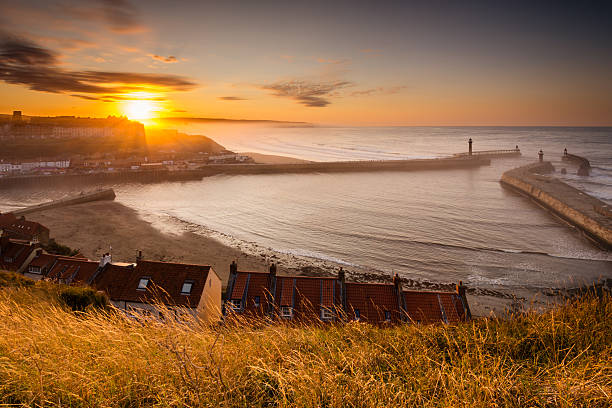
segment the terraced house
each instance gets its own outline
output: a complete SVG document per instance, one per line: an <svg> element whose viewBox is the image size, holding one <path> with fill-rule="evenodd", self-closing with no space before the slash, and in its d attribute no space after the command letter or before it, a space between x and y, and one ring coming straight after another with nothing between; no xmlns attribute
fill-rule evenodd
<svg viewBox="0 0 612 408"><path fill-rule="evenodd" d="M139 258L135 264L116 264L108 262L90 279L89 283L98 289L106 292L114 306L131 314L149 315L160 318L169 318L164 313L170 313L175 317L187 314L204 321L213 322L218 321L221 315L221 280L211 266L148 261Z"/></svg>
<svg viewBox="0 0 612 408"><path fill-rule="evenodd" d="M241 317L248 319L266 319L293 322L314 322L360 321L377 325L396 324L404 322L421 323L455 323L469 319L471 316L465 293L465 287L460 283L455 291L402 291L400 276L396 275L391 284L345 282L345 273L341 268L337 277L277 276L276 265L271 265L268 273L249 271L238 271L238 265L234 261L230 266L230 273L223 313L226 318Z"/></svg>

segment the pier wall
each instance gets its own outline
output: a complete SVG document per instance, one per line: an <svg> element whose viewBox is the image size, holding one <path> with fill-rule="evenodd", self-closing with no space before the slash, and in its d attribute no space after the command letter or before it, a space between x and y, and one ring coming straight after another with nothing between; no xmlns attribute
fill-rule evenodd
<svg viewBox="0 0 612 408"><path fill-rule="evenodd" d="M521 167L504 173L500 181L504 185L527 196L582 231L589 237L597 242L608 250L612 250L612 218L606 215L609 211L607 205L602 201L568 185L557 179L539 175L534 173L547 173L553 171L553 167L550 162L542 162Z"/></svg>
<svg viewBox="0 0 612 408"><path fill-rule="evenodd" d="M106 200L115 200L115 193L113 189L107 189L105 190L101 190L89 193L82 193L77 196L65 198L24 208L18 210L12 211L13 214L18 215L24 215L29 213L41 211L50 209L95 201Z"/></svg>
<svg viewBox="0 0 612 408"><path fill-rule="evenodd" d="M41 183L50 184L75 184L79 183L98 184L107 184L133 182L148 183L170 181L183 181L198 180L205 177L223 174L231 175L301 173L365 172L384 171L407 171L455 169L472 168L489 165L491 160L483 158L442 158L440 159L401 160L333 162L321 162L290 164L237 164L207 165L195 170L186 170L174 171L164 170L104 172L85 174L48 175L8 177L0 178L0 187L37 185Z"/></svg>

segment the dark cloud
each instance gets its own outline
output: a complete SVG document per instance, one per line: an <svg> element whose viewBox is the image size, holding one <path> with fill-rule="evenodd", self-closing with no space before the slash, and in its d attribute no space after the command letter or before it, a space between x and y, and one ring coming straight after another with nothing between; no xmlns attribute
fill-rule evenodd
<svg viewBox="0 0 612 408"><path fill-rule="evenodd" d="M30 64L37 65L48 65L57 63L57 58L56 54L49 50L40 47L33 43L23 40L8 37L2 40L2 44L0 48L0 64L7 64L26 65Z"/></svg>
<svg viewBox="0 0 612 408"><path fill-rule="evenodd" d="M174 56L170 56L166 57L160 56L156 54L149 54L150 57L156 60L166 63L174 63L178 62L178 59Z"/></svg>
<svg viewBox="0 0 612 408"><path fill-rule="evenodd" d="M234 96L222 96L217 98L220 100L229 101L243 101L248 99L240 97Z"/></svg>
<svg viewBox="0 0 612 408"><path fill-rule="evenodd" d="M342 89L354 85L348 81L317 82L302 80L291 80L279 82L273 84L260 86L263 89L272 91L275 96L291 98L297 101L301 104L308 107L325 107L331 103L330 98L336 96L338 91Z"/></svg>
<svg viewBox="0 0 612 408"><path fill-rule="evenodd" d="M367 90L355 91L351 93L351 96L361 96L384 95L390 95L399 93L402 90L407 88L407 86L403 86L384 87L380 87L368 89Z"/></svg>
<svg viewBox="0 0 612 408"><path fill-rule="evenodd" d="M0 80L7 83L26 86L32 90L55 93L65 93L84 99L95 99L107 101L120 100L129 96L121 95L131 92L147 90L147 87L154 87L162 91L186 91L194 88L196 84L190 80L183 77L172 75L123 72L89 71L71 71L60 68L57 64L58 56L53 52L26 40L7 37L0 37Z"/></svg>
<svg viewBox="0 0 612 408"><path fill-rule="evenodd" d="M132 4L125 0L99 0L102 4L103 17L113 32L126 33L141 31L145 28L139 22L137 10Z"/></svg>

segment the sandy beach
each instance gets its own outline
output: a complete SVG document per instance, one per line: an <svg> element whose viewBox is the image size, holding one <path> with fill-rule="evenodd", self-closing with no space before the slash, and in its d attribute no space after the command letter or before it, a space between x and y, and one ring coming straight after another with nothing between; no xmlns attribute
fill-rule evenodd
<svg viewBox="0 0 612 408"><path fill-rule="evenodd" d="M221 242L204 229L189 224L175 225L171 228L160 228L161 220L154 222L143 218L134 210L117 202L101 201L43 211L29 214L28 219L39 222L50 228L52 237L58 242L73 248L77 248L87 257L95 260L112 248L113 262L134 262L138 251L142 251L144 259L162 261L201 264L211 264L226 285L229 272L229 264L234 260L238 261L240 270L266 271L270 262L276 262L279 267L279 274L297 274L315 276L335 274L340 265L328 262L269 251L256 246L248 246L234 247ZM472 312L476 317L492 314L503 314L512 303L512 297L506 294L469 288L468 295ZM344 265L350 280L367 281L380 281L389 278L376 271L368 271ZM407 280L403 283L405 288L441 289L448 290L453 289L452 282L445 284ZM524 300L532 301L528 294L516 294L519 298L524 295Z"/></svg>

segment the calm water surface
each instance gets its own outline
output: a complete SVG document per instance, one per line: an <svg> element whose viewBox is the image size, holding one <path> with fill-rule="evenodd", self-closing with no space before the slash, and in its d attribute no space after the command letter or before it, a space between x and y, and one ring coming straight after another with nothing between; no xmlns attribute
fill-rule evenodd
<svg viewBox="0 0 612 408"><path fill-rule="evenodd" d="M285 155L308 160L359 160L439 157L466 150L468 137L474 138L475 150L521 147L523 158L493 160L491 166L471 170L326 174L218 176L195 182L115 186L119 201L147 215L167 216L203 226L277 251L339 262L385 272L395 271L409 278L448 282L461 279L471 284L499 289L556 287L593 281L600 277L612 277L612 257L610 253L597 249L578 234L526 199L502 188L498 181L504 171L537 160L537 151L541 148L556 167L569 167L565 181L608 202L612 202L612 128L356 128L220 128L214 127L181 129L207 135L232 150ZM575 169L559 162L564 146L571 152L588 157L593 165L593 174L588 177L574 176ZM6 207L15 203L16 197L0 195L0 203ZM41 201L41 193L26 196L29 201Z"/></svg>

